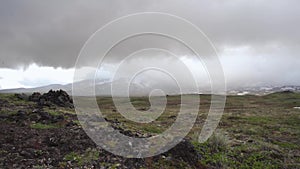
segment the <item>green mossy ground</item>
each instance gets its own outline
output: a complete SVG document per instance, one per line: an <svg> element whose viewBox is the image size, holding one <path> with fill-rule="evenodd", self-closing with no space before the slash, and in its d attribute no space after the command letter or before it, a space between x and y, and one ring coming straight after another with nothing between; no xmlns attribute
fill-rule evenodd
<svg viewBox="0 0 300 169"><path fill-rule="evenodd" d="M228 96L223 116L215 133L206 143L198 143L198 136L205 121L210 104L210 95L201 95L201 100L199 114L195 124L187 137L193 144L201 156L200 162L207 168L292 168L290 169L300 168L300 110L293 107L300 107L300 93L287 93L281 92L263 96ZM121 123L120 127L124 129L146 134L155 135L161 133L173 124L179 111L180 105L180 96L168 96L168 104L166 109L160 117L154 121L146 124L141 124L130 121L124 118L116 109L110 97L99 97L98 102L101 111L108 120L117 120ZM61 168L68 167L70 162L76 166L80 166L88 164L98 159L101 153L94 149L88 149L80 151L73 151L66 154L59 164ZM10 115L18 113L16 111L35 105L35 103L19 99L12 94L0 94L0 100L8 102L8 106L1 107L0 114ZM189 168L185 162L174 162L164 159L159 159L144 168ZM44 110L53 116L64 115L65 119L69 118L68 114L75 114L74 110L66 108L52 107L44 108ZM147 98L136 97L131 99L135 107L140 110L147 111L150 105ZM31 123L30 128L37 130L44 130L62 128L61 124L49 124ZM102 163L108 168L122 168L119 163L113 164ZM200 97L197 95L191 95L190 97ZM76 119L73 123L80 124ZM36 164L35 168L41 167ZM4 154L1 150L0 154Z"/></svg>

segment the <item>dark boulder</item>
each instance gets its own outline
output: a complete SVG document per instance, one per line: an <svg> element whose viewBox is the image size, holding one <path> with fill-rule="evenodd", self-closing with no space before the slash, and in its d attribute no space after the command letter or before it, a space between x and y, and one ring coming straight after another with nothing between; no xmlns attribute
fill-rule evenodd
<svg viewBox="0 0 300 169"><path fill-rule="evenodd" d="M65 120L64 116L62 115L54 115L56 116L49 114L51 113L46 112L41 109L37 109L33 111L30 115L30 120L43 123L43 124L47 124L61 122Z"/></svg>
<svg viewBox="0 0 300 169"><path fill-rule="evenodd" d="M44 94L40 97L40 101L39 104L42 105L46 105L46 106L52 103L58 106L64 107L68 107L73 108L73 102L71 98L66 92L62 90L56 91L50 90L49 92Z"/></svg>
<svg viewBox="0 0 300 169"><path fill-rule="evenodd" d="M62 107L66 107L73 108L73 102L70 96L65 91L61 90L55 91L51 90L47 93L44 93L42 96L40 93L36 93L36 92L32 94L29 98L30 101L38 102L36 103L40 106L50 106L54 105Z"/></svg>
<svg viewBox="0 0 300 169"><path fill-rule="evenodd" d="M53 116L52 122L55 123L64 121L65 119L63 115L56 115L58 116Z"/></svg>
<svg viewBox="0 0 300 169"><path fill-rule="evenodd" d="M29 101L38 102L41 96L41 94L37 92L34 92L31 96L30 95L28 99Z"/></svg>
<svg viewBox="0 0 300 169"><path fill-rule="evenodd" d="M19 110L14 114L10 114L8 118L6 119L12 120L16 122L20 122L20 121L22 122L26 120L27 118L28 120L27 112L23 110Z"/></svg>
<svg viewBox="0 0 300 169"><path fill-rule="evenodd" d="M1 108L6 107L10 104L9 103L7 100L1 99L0 100L0 111L1 109Z"/></svg>
<svg viewBox="0 0 300 169"><path fill-rule="evenodd" d="M39 114L41 118L39 119L43 121L43 120L48 121L48 120L52 120L52 117L48 112L40 111Z"/></svg>
<svg viewBox="0 0 300 169"><path fill-rule="evenodd" d="M24 111L23 110L19 110L16 114L16 116L20 118L21 119L25 119L27 117L27 113Z"/></svg>
<svg viewBox="0 0 300 169"><path fill-rule="evenodd" d="M16 97L21 100L28 100L29 98L29 96L23 93L22 94L16 93L15 96Z"/></svg>

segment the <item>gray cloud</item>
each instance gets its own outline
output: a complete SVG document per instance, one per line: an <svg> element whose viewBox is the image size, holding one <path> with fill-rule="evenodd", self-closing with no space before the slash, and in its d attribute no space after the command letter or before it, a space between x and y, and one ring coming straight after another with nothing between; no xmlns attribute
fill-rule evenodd
<svg viewBox="0 0 300 169"><path fill-rule="evenodd" d="M278 0L254 0L226 1L218 0L214 1L208 0L201 1L195 0L186 1L174 0L168 0L164 1L154 0L138 1L140 0L124 1L120 0L100 1L93 1L85 2L77 0L73 0L61 1L57 0L47 1L29 0L25 2L12 0L0 1L0 67L5 68L15 68L19 66L27 66L32 63L36 63L40 65L57 67L70 68L74 66L78 54L84 43L93 32L111 20L127 14L148 11L165 12L177 15L185 18L197 25L207 34L216 46L221 55L229 48L239 48L248 47L247 53L236 53L241 56L235 56L236 60L231 60L234 62L245 57L249 64L254 66L258 63L263 63L266 58L268 61L261 70L261 72L269 72L264 75L270 77L270 81L274 81L278 80L278 76L273 74L271 70L278 70L274 72L292 76L284 78L284 82L300 83L296 78L299 74L296 69L299 65L300 41L300 35L298 31L300 22L300 1L296 0L288 0L284 1ZM235 69L225 68L226 73L231 81L244 77L244 75L234 73L245 71L248 76L261 81L266 77L257 78L257 73L251 73L250 69L245 70L244 66L232 63ZM253 57L254 62L249 58ZM227 67L231 64L227 62ZM248 83L247 79L243 82Z"/></svg>
<svg viewBox="0 0 300 169"><path fill-rule="evenodd" d="M188 2L171 0L165 1L148 1L142 2L135 0L126 3L118 0L106 1L93 1L86 3L79 1L55 1L43 2L31 0L25 2L10 0L8 1L1 1L0 10L0 21L1 25L0 30L0 59L0 67L13 67L27 65L34 62L41 65L65 67L73 67L77 56L83 44L91 34L110 20L126 14L145 11L154 11L167 12L184 17L196 24L210 37L220 51L225 47L250 46L257 52L264 52L268 50L268 45L276 43L281 46L288 47L290 52L295 56L299 54L300 36L298 31L300 20L300 2L296 0L280 1L281 0L251 1L244 0L240 1L199 1L193 0Z"/></svg>

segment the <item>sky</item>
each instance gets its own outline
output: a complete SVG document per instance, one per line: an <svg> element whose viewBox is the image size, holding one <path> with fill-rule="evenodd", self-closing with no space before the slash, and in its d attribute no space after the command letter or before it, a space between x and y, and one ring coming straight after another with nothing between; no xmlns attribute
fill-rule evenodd
<svg viewBox="0 0 300 169"><path fill-rule="evenodd" d="M300 1L296 0L251 0L233 0L229 1L219 0L191 0L187 1L179 0L166 0L162 1L156 0L132 0L128 1L118 0L103 1L93 0L89 1L71 0L62 1L58 0L46 1L30 0L26 1L8 0L1 0L0 6L0 89L41 86L51 84L66 84L72 82L75 62L80 51L87 39L96 31L107 23L122 16L139 12L163 12L179 16L188 20L200 28L209 38L216 47L225 75L227 86L232 87L260 86L265 85L300 85L300 35L299 31L300 23ZM195 74L203 71L200 62L185 54L181 58ZM103 78L109 78L117 62L113 59L105 64ZM171 67L176 63L166 59L165 64ZM178 48L176 44L169 43L170 48ZM138 63L149 62L149 56ZM132 67L137 64L130 62ZM168 56L159 56L163 58Z"/></svg>

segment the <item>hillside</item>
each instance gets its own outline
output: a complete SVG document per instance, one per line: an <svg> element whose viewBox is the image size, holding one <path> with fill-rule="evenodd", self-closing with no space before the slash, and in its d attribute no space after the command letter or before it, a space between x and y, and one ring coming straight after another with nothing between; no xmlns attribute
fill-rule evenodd
<svg viewBox="0 0 300 169"><path fill-rule="evenodd" d="M218 128L213 136L205 143L197 143L197 138L206 117L210 99L210 95L201 95L201 106L198 119L188 136L178 145L166 153L151 158L141 159L128 159L114 155L97 146L85 133L82 129L74 110L70 104L65 105L52 99L63 95L62 102L71 102L62 90L43 96L45 101L41 103L39 99L35 100L25 95L5 94L0 94L0 168L25 168L72 168L76 167L97 168L223 168L300 168L300 137L300 115L300 110L295 107L300 107L300 94L292 92L283 92L262 96L247 95L243 96L228 96L224 114ZM107 121L115 128L125 135L136 137L149 137L162 132L172 124L176 118L180 102L180 96L169 96L166 111L155 121L148 124L138 124L127 120L117 112L110 97L98 97L99 106L103 111ZM149 106L148 98L136 97L131 100L135 107L140 110L147 110ZM198 95L191 95L191 97L198 97Z"/></svg>

